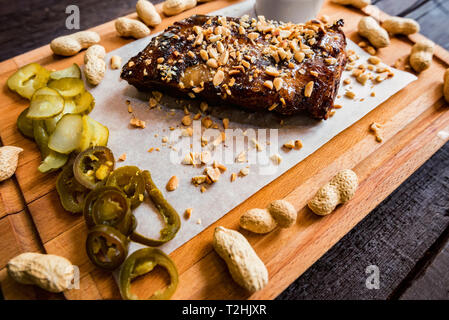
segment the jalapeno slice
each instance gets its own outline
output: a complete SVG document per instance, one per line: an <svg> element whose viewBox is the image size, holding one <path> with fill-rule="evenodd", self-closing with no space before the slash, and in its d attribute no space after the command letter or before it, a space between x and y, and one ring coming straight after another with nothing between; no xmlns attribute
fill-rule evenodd
<svg viewBox="0 0 449 320"><path fill-rule="evenodd" d="M107 179L106 186L115 186L121 189L127 196L131 202L131 208L133 209L140 205L144 198L145 186L145 181L141 172L140 169L134 166L126 166L115 169Z"/></svg>
<svg viewBox="0 0 449 320"><path fill-rule="evenodd" d="M34 139L33 124L33 120L29 118L26 116L29 110L29 108L25 108L20 114L17 120L17 127L21 134L28 138L33 139Z"/></svg>
<svg viewBox="0 0 449 320"><path fill-rule="evenodd" d="M83 212L86 223L89 228L91 228L97 225L105 225L113 227L125 235L129 235L134 230L135 221L132 220L132 213L131 213L129 200L123 192L116 187L107 186L105 187L100 187L90 192L86 198Z"/></svg>
<svg viewBox="0 0 449 320"><path fill-rule="evenodd" d="M120 266L126 258L128 251L129 242L124 235L114 228L104 225L99 225L92 228L88 233L86 243L86 248L87 254L91 262L98 267L108 270L113 270Z"/></svg>
<svg viewBox="0 0 449 320"><path fill-rule="evenodd" d="M56 189L58 193L61 203L64 209L70 212L75 213L79 213L83 211L84 200L89 190L82 185L77 182L74 176L73 171L73 164L67 164L59 175L56 182Z"/></svg>
<svg viewBox="0 0 449 320"><path fill-rule="evenodd" d="M175 264L167 255L157 248L144 248L134 252L127 258L122 267L119 274L119 285L122 298L126 300L140 300L139 297L131 292L131 281L137 277L151 272L155 266L159 265L165 268L169 274L170 278L170 284L165 289L156 291L153 295L148 298L151 300L163 300L170 299L176 290L178 283L178 272Z"/></svg>
<svg viewBox="0 0 449 320"><path fill-rule="evenodd" d="M93 189L104 182L109 175L114 170L115 162L112 152L108 147L98 146L86 150L80 153L76 158L73 165L74 174L77 181L89 189Z"/></svg>
<svg viewBox="0 0 449 320"><path fill-rule="evenodd" d="M173 239L180 228L181 224L179 215L176 211L167 201L164 197L160 190L157 188L152 179L149 171L145 170L142 174L144 178L145 182L145 187L150 198L153 202L165 221L166 225L160 232L160 239L154 239L146 237L134 231L130 237L133 241L149 246L159 246Z"/></svg>

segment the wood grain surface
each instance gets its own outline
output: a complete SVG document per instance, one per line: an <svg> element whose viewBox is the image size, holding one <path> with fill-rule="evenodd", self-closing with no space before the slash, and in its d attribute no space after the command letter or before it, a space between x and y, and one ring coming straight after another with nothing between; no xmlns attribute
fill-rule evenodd
<svg viewBox="0 0 449 320"><path fill-rule="evenodd" d="M316 153L225 216L217 223L235 228L238 215L250 206L262 206L274 198L288 197L300 211L299 223L291 230L274 233L262 238L246 234L270 269L271 279L268 289L249 298L273 298L292 282L383 199L387 196L446 141L437 136L438 130L447 129L449 124L441 96L441 74L446 65L440 61L435 61L433 68L420 76L419 82L413 84L371 113L356 125L341 134ZM11 191L1 192L2 198L8 199L3 215L10 219L10 213L24 212L25 221L30 222L24 203L27 203L45 250L69 256L74 263L81 266L82 276L82 290L73 290L66 295L70 298L118 298L117 292L110 275L93 268L85 258L77 240L86 230L80 218L67 216L61 209L53 188L54 175L40 175L35 172L39 160L35 146L18 136L14 124L18 113L24 106L23 102L3 88L4 102L1 107L7 114L0 129L3 142L24 146L30 150L21 160L17 176L24 198L17 191L17 186L9 184ZM172 256L180 267L181 284L176 294L176 298L248 298L247 294L243 292L230 281L222 263L210 248L212 228L208 228L200 236L174 252ZM363 182L355 200L329 217L318 219L302 208L312 190L316 189L341 167L354 167ZM347 248L338 249L339 244L316 264L317 268L322 261L336 249L342 264L337 271L347 272L348 262L355 260L353 272L360 288L347 286L348 290L343 291L325 281L314 281L306 274L323 275L315 266L289 288L280 298L306 298L304 288L315 288L316 297L359 297L363 288L365 263L371 258L361 260L347 252ZM43 48L4 62L0 66L2 82L19 65L37 60L45 64L59 68L72 62L65 59L55 60L49 54L48 48ZM410 264L404 256L405 262L392 265L387 275L382 274L382 293L377 297L387 297L408 273L416 259L411 259ZM442 219L433 232L425 232L429 224L422 223L421 241L413 253L417 256L427 251L448 223ZM405 39L394 39L392 47L382 50L380 56L391 65L399 57L408 51L411 43ZM359 40L353 32L356 22L354 10L330 6L323 10L328 15L342 15L348 22L346 30L354 40ZM374 119L388 122L385 132L387 142L381 145L375 143L373 137L366 134L369 123ZM109 50L126 42L114 36L109 25L99 27L105 45ZM407 230L411 225L404 214L405 221L396 229L404 234L395 240L412 239ZM9 287L2 270L0 279L4 291L18 293ZM137 291L150 289L147 283L137 283ZM339 274L323 270L334 280L339 278ZM0 229L7 232L14 227L5 223ZM342 244L349 236L351 244L354 240L353 231L343 239ZM193 276L199 280L193 288L190 280ZM375 297L375 292L371 291L363 297ZM393 277L400 269L403 277ZM394 216L390 214L390 223L395 224ZM401 251L401 246L395 244L392 248ZM83 56L79 55L74 60L80 62ZM24 247L18 247L17 252L24 251ZM40 240L34 242L38 249ZM397 205L403 213L403 205ZM10 298L19 297L11 293ZM9 254L16 252L12 248Z"/></svg>

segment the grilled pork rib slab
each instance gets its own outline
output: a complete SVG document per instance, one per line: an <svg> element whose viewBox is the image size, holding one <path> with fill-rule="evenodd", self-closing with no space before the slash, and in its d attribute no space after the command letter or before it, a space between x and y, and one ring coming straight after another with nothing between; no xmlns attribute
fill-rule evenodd
<svg viewBox="0 0 449 320"><path fill-rule="evenodd" d="M121 77L140 90L159 90L174 95L196 97L211 103L228 104L255 111L264 110L273 111L283 115L293 115L304 111L318 119L327 119L337 93L341 75L346 63L346 39L342 29L343 21L339 20L332 25L326 25L316 19L303 24L282 23L266 20L262 17L253 20L248 17L236 18L229 18L218 16L196 15L171 25L160 35L152 39L147 47L136 56L130 59L123 67Z"/></svg>

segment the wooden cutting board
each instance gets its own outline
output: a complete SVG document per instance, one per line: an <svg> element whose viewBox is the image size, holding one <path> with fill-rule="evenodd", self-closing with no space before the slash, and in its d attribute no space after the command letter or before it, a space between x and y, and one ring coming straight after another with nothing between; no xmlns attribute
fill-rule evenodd
<svg viewBox="0 0 449 320"><path fill-rule="evenodd" d="M349 128L342 132L313 154L252 196L170 255L176 264L180 275L179 285L173 299L273 299L316 261L418 168L449 139L442 131L449 131L449 112L442 96L442 76L449 63L449 52L437 46L432 67L420 74L418 79ZM45 293L37 288L17 284L6 275L5 265L10 258L24 251L39 251L65 256L81 269L80 290L71 290L64 293L66 299L111 299L120 298L117 287L110 273L95 268L88 260L84 247L86 228L82 217L70 215L61 208L55 188L56 174L41 174L37 171L40 155L34 143L21 136L16 127L17 116L28 105L26 101L7 89L6 80L19 67L35 61L48 68L61 69L75 62L81 65L84 53L65 59L54 56L48 45L0 63L0 111L3 116L0 126L0 137L3 144L19 146L25 150L21 155L15 177L0 184L0 231L2 235L0 246L0 283L6 299L64 298L63 296ZM214 228L219 225L238 230L239 216L246 210L255 207L265 207L270 201L282 198L291 202L299 212L297 223L289 229L275 231L266 235L255 235L242 231L267 266L270 276L269 284L263 290L250 295L232 281L224 263L213 251L211 243ZM308 199L338 171L345 168L352 168L359 176L360 186L353 200L337 209L333 214L326 217L317 217L305 207ZM361 11L326 2L320 15L328 15L331 19L344 18L345 32L356 43L362 40L356 33L356 26L361 16L368 14L382 20L387 16L372 5ZM405 61L414 42L424 38L421 34L408 37L393 38L390 46L379 51L378 56L386 63L392 65L399 59ZM199 6L174 17L163 17L163 21L153 32L161 31L173 22L195 14L205 14L240 1L217 0ZM101 35L101 43L109 52L131 41L117 36L112 21L92 29ZM153 274L136 281L133 291L142 296L147 296L166 282L166 277L162 271L156 269ZM369 131L369 125L374 122L383 124L383 143L378 143ZM161 12L161 4L156 7Z"/></svg>

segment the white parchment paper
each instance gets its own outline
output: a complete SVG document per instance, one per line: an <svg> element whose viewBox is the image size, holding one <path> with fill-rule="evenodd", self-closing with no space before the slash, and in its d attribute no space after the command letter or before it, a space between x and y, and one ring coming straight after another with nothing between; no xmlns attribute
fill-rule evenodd
<svg viewBox="0 0 449 320"><path fill-rule="evenodd" d="M279 117L273 114L253 113L221 107L209 107L212 119L221 125L221 118L226 117L230 119L230 128L235 129L247 130L246 137L251 137L253 132L264 150L259 152L248 143L239 146L237 142L227 141L222 153L212 150L213 155L228 168L217 183L208 186L207 191L203 193L191 183L191 177L202 174L204 167L187 166L180 163L182 155L190 151L190 143L196 149L200 148L199 140L191 137L172 138L180 130L170 131L169 127L181 128L180 121L184 115L183 107L189 103L193 115L198 111L198 102L193 100L178 104L173 98L165 96L161 102L162 107L150 109L148 105L149 94L140 93L125 81L119 80L120 70L108 69L102 83L91 90L96 100L96 105L91 116L109 128L110 135L108 145L117 157L126 152L127 160L116 165L134 165L151 171L155 183L159 186L175 209L182 215L186 208L194 208L190 220L182 219L182 226L174 240L161 247L165 252L169 253L193 237L263 187L311 154L336 135L356 122L391 96L416 79L415 75L394 69L395 76L373 87L370 82L364 87L353 80L350 86L341 86L336 104L342 105L343 109L338 109L333 117L325 121L315 121L306 116L287 117L281 127ZM147 200L134 212L138 221L138 231L143 234L156 237L162 226L160 219L151 203ZM109 65L109 60L112 55L119 55L125 63L140 51L149 43L150 37L135 41L108 54L106 60ZM212 13L229 16L254 15L254 1L250 0ZM135 116L148 124L145 129L132 128L129 124L131 116L127 108L126 100L130 101ZM303 143L303 149L286 152L281 147L285 141L301 139ZM175 175L180 181L177 191L167 193L165 186L170 177ZM250 172L248 176L242 177L231 183L229 174L237 172L248 165ZM360 64L370 56L352 42L348 40L348 49L354 50L361 57ZM236 163L234 159L243 149L247 149L248 163ZM352 100L344 97L345 88L349 88L356 93L356 99ZM275 165L269 157L277 152L283 159L280 165ZM136 244L131 244L130 253L140 247ZM172 139L166 143L161 142L164 135ZM160 151L147 152L151 147L160 149ZM345 70L342 80L351 76ZM376 93L375 97L369 96L374 90ZM177 152L168 146L174 146ZM182 145L188 146L182 150Z"/></svg>

